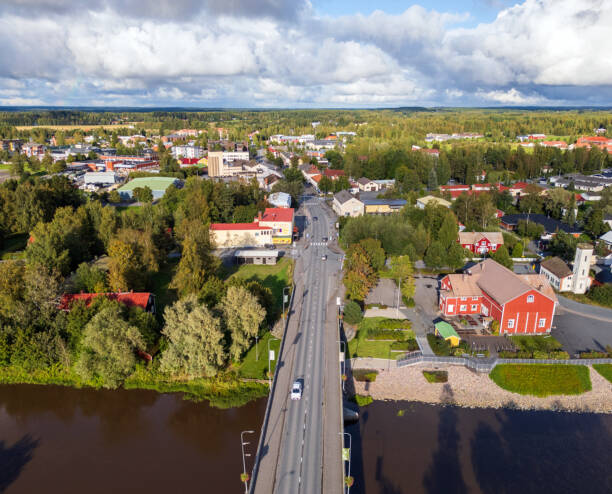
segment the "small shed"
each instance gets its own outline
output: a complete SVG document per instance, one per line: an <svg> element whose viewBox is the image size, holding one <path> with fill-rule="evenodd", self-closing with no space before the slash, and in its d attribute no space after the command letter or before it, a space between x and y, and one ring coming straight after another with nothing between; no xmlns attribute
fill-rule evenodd
<svg viewBox="0 0 612 494"><path fill-rule="evenodd" d="M276 265L279 254L278 250L268 249L254 249L252 250L237 250L234 255L235 259L238 264L247 264L270 265Z"/></svg>
<svg viewBox="0 0 612 494"><path fill-rule="evenodd" d="M457 347L461 339L453 327L448 323L444 321L440 321L435 324L435 334L441 337L450 343L451 347Z"/></svg>

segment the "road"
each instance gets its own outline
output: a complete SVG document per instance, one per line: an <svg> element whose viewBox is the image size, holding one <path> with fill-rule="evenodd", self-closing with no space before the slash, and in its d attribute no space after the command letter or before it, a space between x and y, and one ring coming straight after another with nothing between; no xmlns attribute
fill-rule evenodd
<svg viewBox="0 0 612 494"><path fill-rule="evenodd" d="M340 449L340 395L336 316L332 308L337 286L337 276L341 267L341 255L330 251L324 238L332 235L331 225L336 219L320 203L317 198L311 198L302 205L307 219L304 234L297 251L298 258L294 275L296 282L293 309L279 362L279 371L270 409L269 429L265 434L259 468L254 474L255 487L252 491L256 494L263 493L293 494L340 493L342 484ZM303 380L303 394L301 400L290 400L290 385L297 379Z"/></svg>

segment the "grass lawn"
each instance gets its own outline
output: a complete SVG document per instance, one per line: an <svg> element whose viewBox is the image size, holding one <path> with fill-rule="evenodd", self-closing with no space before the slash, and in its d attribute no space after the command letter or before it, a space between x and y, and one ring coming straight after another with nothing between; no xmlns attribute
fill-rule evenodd
<svg viewBox="0 0 612 494"><path fill-rule="evenodd" d="M498 386L509 391L521 394L543 397L554 395L574 395L581 394L592 389L590 380L588 367L579 365L525 364L502 364L495 367L489 376Z"/></svg>
<svg viewBox="0 0 612 494"><path fill-rule="evenodd" d="M612 383L612 364L594 364L593 367L597 372L605 378Z"/></svg>
<svg viewBox="0 0 612 494"><path fill-rule="evenodd" d="M25 249L29 236L26 232L22 234L14 234L9 236L4 239L4 243L2 248L0 251L0 259L5 260L12 259L20 256L19 254Z"/></svg>
<svg viewBox="0 0 612 494"><path fill-rule="evenodd" d="M276 302L276 309L279 316L282 310L282 296L283 288L287 286L291 286L293 278L293 269L294 263L292 259L282 257L276 265L263 265L245 264L238 266L234 266L228 270L228 274L227 278L238 277L248 281L258 281L264 286L270 289Z"/></svg>
<svg viewBox="0 0 612 494"><path fill-rule="evenodd" d="M404 354L400 352L391 352L391 345L395 342L387 341L359 341L356 337L348 343L349 358L362 357L367 357L387 359L395 360Z"/></svg>
<svg viewBox="0 0 612 494"><path fill-rule="evenodd" d="M159 271L152 276L152 283L153 287L152 291L156 296L157 314L162 316L165 307L173 303L178 299L178 295L175 289L170 289L169 286L178 265L179 259L172 259L167 262Z"/></svg>
<svg viewBox="0 0 612 494"><path fill-rule="evenodd" d="M256 379L266 379L268 370L268 342L272 336L270 332L266 332L259 340L258 345L258 354L259 358L257 361L256 349L255 345L251 348L243 358L242 362L238 370L238 374L240 377ZM274 373L275 368L279 353L280 345L280 340L273 339L270 343L269 349L275 351L275 360L270 363L271 372Z"/></svg>
<svg viewBox="0 0 612 494"><path fill-rule="evenodd" d="M11 164L0 164L0 170L9 170L11 166Z"/></svg>

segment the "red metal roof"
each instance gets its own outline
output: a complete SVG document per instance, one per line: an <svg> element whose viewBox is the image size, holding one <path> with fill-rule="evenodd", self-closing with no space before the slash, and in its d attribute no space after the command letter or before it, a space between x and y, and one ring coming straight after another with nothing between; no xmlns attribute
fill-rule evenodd
<svg viewBox="0 0 612 494"><path fill-rule="evenodd" d="M277 221L285 222L289 222L293 221L294 212L293 208L266 208L263 215L261 221L266 222Z"/></svg>
<svg viewBox="0 0 612 494"><path fill-rule="evenodd" d="M337 177L344 176L345 174L344 170L326 169L324 171L324 175L331 178L335 178Z"/></svg>
<svg viewBox="0 0 612 494"><path fill-rule="evenodd" d="M229 230L269 230L272 228L264 226L261 226L256 222L252 223L214 223L210 225L210 230L220 230L218 231Z"/></svg>
<svg viewBox="0 0 612 494"><path fill-rule="evenodd" d="M126 292L114 293L90 293L68 294L64 294L61 299L59 306L60 310L69 310L70 306L75 302L80 300L84 300L87 306L97 297L105 297L110 300L114 300L124 304L130 307L136 306L146 310L152 293L146 292Z"/></svg>

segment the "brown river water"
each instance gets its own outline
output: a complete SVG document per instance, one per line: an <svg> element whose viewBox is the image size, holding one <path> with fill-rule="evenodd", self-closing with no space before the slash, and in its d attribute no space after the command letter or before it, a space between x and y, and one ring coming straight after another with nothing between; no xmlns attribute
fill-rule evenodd
<svg viewBox="0 0 612 494"><path fill-rule="evenodd" d="M162 395L154 392L134 390L102 391L51 386L17 385L0 387L0 492L9 494L34 493L62 494L139 492L154 493L243 493L240 477L242 466L240 431L251 429L257 432L248 437L250 452L254 455L265 410L266 400L261 399L240 408L221 410L211 407L206 403L194 403L182 400L179 395Z"/></svg>

